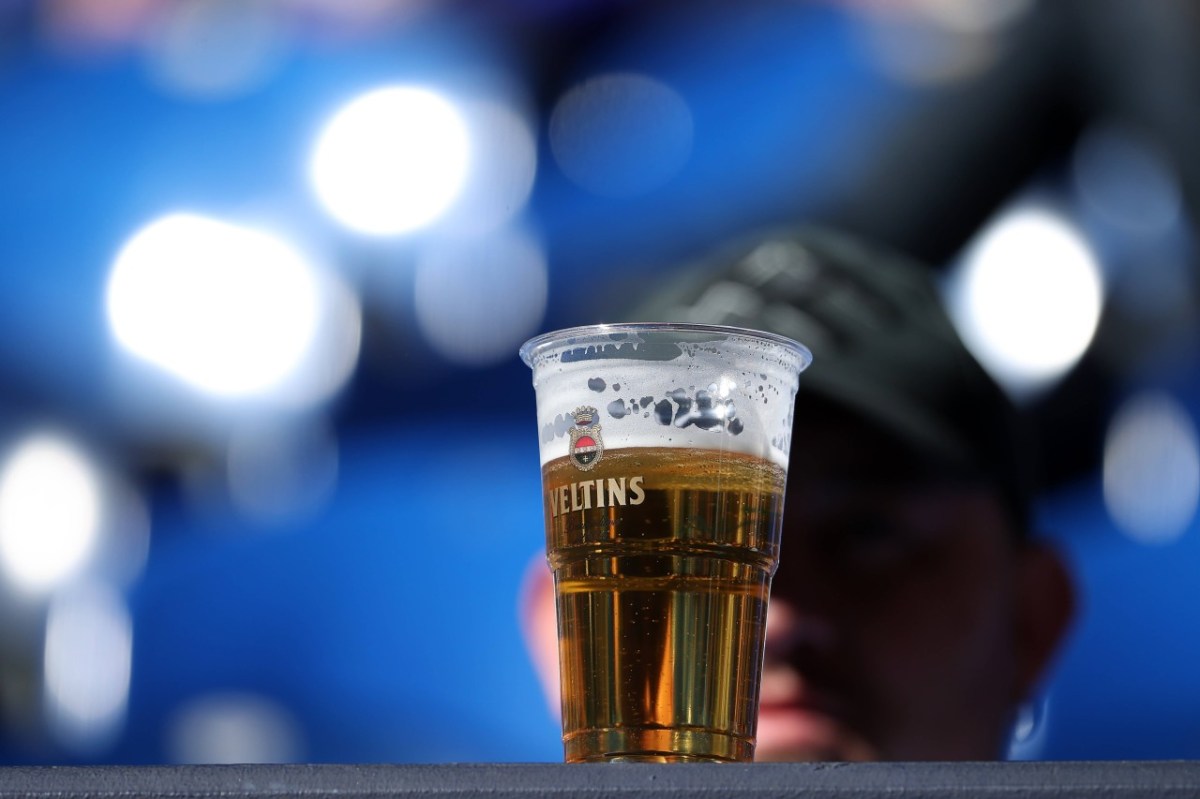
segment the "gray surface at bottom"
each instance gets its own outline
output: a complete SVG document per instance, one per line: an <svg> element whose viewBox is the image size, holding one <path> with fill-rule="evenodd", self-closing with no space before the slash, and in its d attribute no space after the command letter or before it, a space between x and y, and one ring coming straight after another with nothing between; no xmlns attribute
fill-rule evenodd
<svg viewBox="0 0 1200 799"><path fill-rule="evenodd" d="M464 797L549 796L624 797L744 796L763 797L915 797L919 796L1040 797L1160 797L1200 796L1200 761L1133 761L1125 762L787 764L685 765L622 764L569 765L556 764L304 765L33 767L0 767L0 797L339 797Z"/></svg>

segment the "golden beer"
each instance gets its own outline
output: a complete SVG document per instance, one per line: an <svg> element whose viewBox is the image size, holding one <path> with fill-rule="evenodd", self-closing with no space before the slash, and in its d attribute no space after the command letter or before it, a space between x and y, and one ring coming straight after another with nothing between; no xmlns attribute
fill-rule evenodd
<svg viewBox="0 0 1200 799"><path fill-rule="evenodd" d="M583 469L564 456L543 466L548 559L556 581L565 758L568 762L626 759L660 761L745 761L752 760L769 585L777 563L786 470L768 460L728 451L666 447L633 447L606 451L596 464Z"/></svg>
<svg viewBox="0 0 1200 799"><path fill-rule="evenodd" d="M565 759L569 761L747 761L753 758L769 587L777 562L794 401L800 372L811 362L811 353L796 341L766 332L703 324L646 322L595 325L550 332L526 341L519 353L532 372L536 395L548 559L555 578Z"/></svg>

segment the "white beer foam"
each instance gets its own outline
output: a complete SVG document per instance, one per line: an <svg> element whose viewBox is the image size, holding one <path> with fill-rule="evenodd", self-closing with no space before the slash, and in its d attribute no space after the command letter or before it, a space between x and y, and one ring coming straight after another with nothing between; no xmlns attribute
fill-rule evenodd
<svg viewBox="0 0 1200 799"><path fill-rule="evenodd" d="M600 426L599 434L605 449L669 446L730 451L764 458L786 469L791 438L792 415L799 371L808 365L811 355L793 343L753 337L754 332L690 326L670 340L667 333L643 331L636 326L606 326L549 334L529 343L521 352L534 371L541 464L569 454L576 409L589 407L597 410L592 424Z"/></svg>

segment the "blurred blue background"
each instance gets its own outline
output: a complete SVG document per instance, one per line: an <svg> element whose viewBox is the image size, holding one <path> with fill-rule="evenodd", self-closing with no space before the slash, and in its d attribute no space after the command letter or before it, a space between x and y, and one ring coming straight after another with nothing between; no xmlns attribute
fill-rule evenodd
<svg viewBox="0 0 1200 799"><path fill-rule="evenodd" d="M1183 0L900 0L893 2L526 0L2 0L0 21L0 763L560 760L557 728L524 655L516 606L542 538L532 389L515 349L537 331L617 318L624 307L734 236L781 224L826 224L896 248L937 267L962 335L1043 433L1039 527L1065 549L1081 585L1082 615L1043 693L1017 726L1011 756L1038 759L1200 757L1196 572L1200 564L1200 362L1194 229L1200 174L1200 11Z"/></svg>

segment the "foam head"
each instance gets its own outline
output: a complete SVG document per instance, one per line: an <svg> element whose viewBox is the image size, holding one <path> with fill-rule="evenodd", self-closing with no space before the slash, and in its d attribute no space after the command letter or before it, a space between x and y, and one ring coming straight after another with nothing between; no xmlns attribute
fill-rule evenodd
<svg viewBox="0 0 1200 799"><path fill-rule="evenodd" d="M533 369L542 464L569 454L583 467L604 448L673 447L741 452L768 460L786 469L791 438L792 416L799 374L811 361L809 350L788 338L746 329L719 326L630 323L577 328L549 333L530 340L521 349L521 357Z"/></svg>

